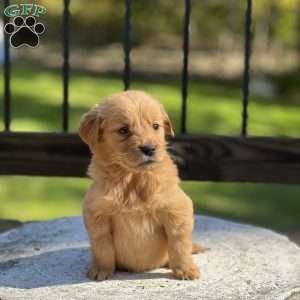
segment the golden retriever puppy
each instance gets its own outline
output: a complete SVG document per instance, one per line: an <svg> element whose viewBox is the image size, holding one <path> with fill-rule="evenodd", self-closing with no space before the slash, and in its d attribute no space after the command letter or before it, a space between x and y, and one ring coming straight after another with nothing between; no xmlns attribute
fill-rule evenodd
<svg viewBox="0 0 300 300"><path fill-rule="evenodd" d="M146 93L139 91L127 91L112 95L103 103L99 104L94 107L82 117L79 132L80 137L89 147L92 153L92 157L88 172L93 181L92 185L86 195L83 210L85 224L90 240L92 255L92 260L88 275L93 280L103 280L111 277L116 269L140 272L167 266L172 270L175 277L179 279L199 279L199 271L192 259L192 252L197 253L204 250L200 245L192 244L193 216L193 207L192 202L179 186L179 180L176 167L166 151L166 136L174 136L170 121L162 105Z"/></svg>

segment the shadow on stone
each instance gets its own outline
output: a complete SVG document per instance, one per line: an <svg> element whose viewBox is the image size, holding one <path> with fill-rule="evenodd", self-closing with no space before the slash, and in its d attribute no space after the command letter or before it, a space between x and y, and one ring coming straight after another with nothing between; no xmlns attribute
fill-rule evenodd
<svg viewBox="0 0 300 300"><path fill-rule="evenodd" d="M36 254L28 257L22 257L10 260L0 263L0 286L4 287L8 287L29 289L50 286L75 284L91 282L86 276L87 271L90 259L90 256L88 247L80 247L76 248L72 248L56 250L40 253L36 250ZM117 271L110 280L140 280L166 278L172 279L171 272L166 270L167 273L160 272L131 273L123 271Z"/></svg>
<svg viewBox="0 0 300 300"><path fill-rule="evenodd" d="M0 283L1 286L20 288L36 288L45 286L49 286L79 283L89 281L85 276L89 259L89 250L86 248L73 248L57 250L40 253L36 250L34 254L28 257L22 257L0 263L1 276Z"/></svg>

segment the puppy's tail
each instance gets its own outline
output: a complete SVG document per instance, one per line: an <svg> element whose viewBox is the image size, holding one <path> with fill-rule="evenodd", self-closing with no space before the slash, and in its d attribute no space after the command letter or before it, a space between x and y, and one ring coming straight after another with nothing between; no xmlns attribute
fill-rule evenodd
<svg viewBox="0 0 300 300"><path fill-rule="evenodd" d="M193 243L192 246L192 254L203 253L206 251L210 249L211 248L208 248L199 244Z"/></svg>

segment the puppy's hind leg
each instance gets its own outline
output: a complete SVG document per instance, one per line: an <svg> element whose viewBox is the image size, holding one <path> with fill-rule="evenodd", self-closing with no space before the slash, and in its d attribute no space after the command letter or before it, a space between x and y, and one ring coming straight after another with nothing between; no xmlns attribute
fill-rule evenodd
<svg viewBox="0 0 300 300"><path fill-rule="evenodd" d="M204 253L205 252L211 249L209 248L196 243L193 243L192 246L192 254ZM161 267L164 268L169 268L169 262L167 262Z"/></svg>
<svg viewBox="0 0 300 300"><path fill-rule="evenodd" d="M199 244L195 243L193 243L192 246L192 254L203 253L209 250L211 249L209 248L208 248Z"/></svg>

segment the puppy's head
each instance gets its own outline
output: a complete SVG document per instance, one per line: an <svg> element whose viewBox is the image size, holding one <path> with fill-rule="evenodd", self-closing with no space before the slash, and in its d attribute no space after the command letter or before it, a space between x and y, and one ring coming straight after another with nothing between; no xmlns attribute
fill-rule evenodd
<svg viewBox="0 0 300 300"><path fill-rule="evenodd" d="M109 163L113 163L132 170L144 170L149 168L153 168L158 164L162 162L166 154L166 136L175 136L168 116L163 107L160 103L144 92L138 91L127 91L113 95L104 102L95 106L82 117L79 132L81 138L90 148L93 154Z"/></svg>

